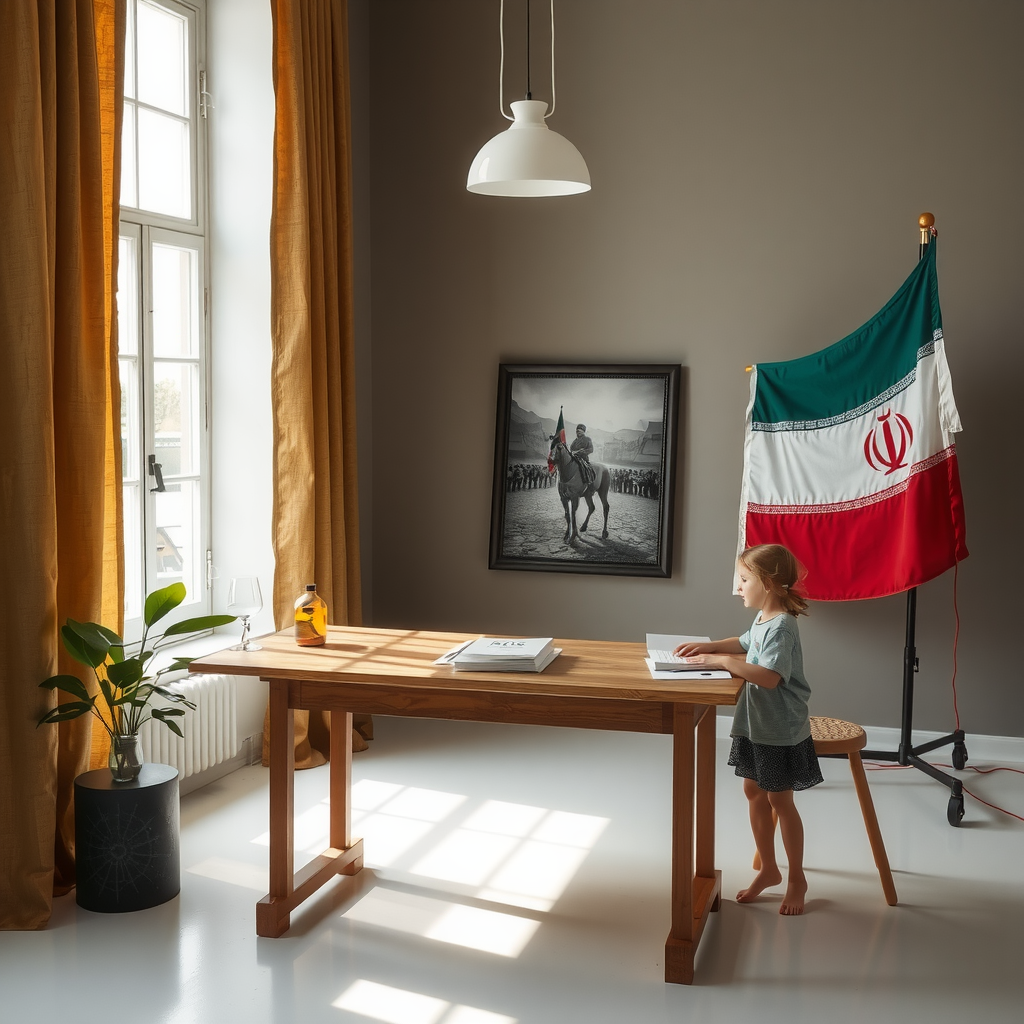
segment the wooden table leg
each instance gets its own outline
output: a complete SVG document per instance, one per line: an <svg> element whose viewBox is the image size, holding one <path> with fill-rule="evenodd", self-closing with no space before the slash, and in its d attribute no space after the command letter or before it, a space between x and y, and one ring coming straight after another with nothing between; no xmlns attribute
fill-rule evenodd
<svg viewBox="0 0 1024 1024"><path fill-rule="evenodd" d="M363 866L362 840L351 840L351 747L352 713L331 711L329 848L315 857L298 872L294 871L294 713L290 706L289 680L270 680L270 893L257 903L257 935L277 938L289 929L291 912L336 874L356 874Z"/></svg>
<svg viewBox="0 0 1024 1024"><path fill-rule="evenodd" d="M693 981L695 953L709 913L719 907L721 886L720 873L714 870L714 712L710 707L675 704L673 710L672 925L665 949L665 981L690 985ZM698 729L696 751L694 731L696 725ZM696 859L695 854L695 820L696 824Z"/></svg>
<svg viewBox="0 0 1024 1024"><path fill-rule="evenodd" d="M716 744L716 715L714 707L706 706L701 711L701 715L697 728L696 812L696 842L695 885L706 888L709 881L713 884L713 891L710 901L710 912L719 911L721 896L721 872L715 870Z"/></svg>
<svg viewBox="0 0 1024 1024"><path fill-rule="evenodd" d="M333 710L330 714L331 739L330 745L330 848L340 851L355 850L351 835L351 795L353 714ZM360 841L357 855L348 860L340 873L351 875L361 870L363 866Z"/></svg>
<svg viewBox="0 0 1024 1024"><path fill-rule="evenodd" d="M288 679L271 679L269 683L269 760L269 794L270 842L269 846L270 892L256 904L256 931L259 936L278 937L290 927L290 914L294 885L294 712L289 706Z"/></svg>

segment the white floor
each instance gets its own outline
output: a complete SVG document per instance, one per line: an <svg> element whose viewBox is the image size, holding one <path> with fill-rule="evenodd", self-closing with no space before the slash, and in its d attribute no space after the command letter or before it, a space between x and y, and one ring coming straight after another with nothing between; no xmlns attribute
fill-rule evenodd
<svg viewBox="0 0 1024 1024"><path fill-rule="evenodd" d="M366 839L366 871L324 889L297 914L285 938L256 939L253 904L267 889L267 772L248 767L181 800L182 894L163 906L131 914L105 915L80 910L71 895L56 902L50 927L39 933L0 933L0 1016L5 1021L138 1022L481 1024L596 1022L907 1022L1020 1021L1024 983L1024 825L969 798L962 828L946 824L947 789L912 770L887 770L868 774L900 897L899 907L885 906L845 761L822 762L827 783L797 797L807 829L808 908L802 919L778 915L779 891L743 907L731 898L749 879L752 848L739 784L725 764L727 740L719 740L718 864L724 870L725 900L704 934L693 987L663 983L663 947L668 930L669 740L665 737L378 718L371 750L354 756L357 833ZM297 848L320 849L325 818L326 769L297 775ZM964 782L976 794L1024 814L1024 775L964 773Z"/></svg>

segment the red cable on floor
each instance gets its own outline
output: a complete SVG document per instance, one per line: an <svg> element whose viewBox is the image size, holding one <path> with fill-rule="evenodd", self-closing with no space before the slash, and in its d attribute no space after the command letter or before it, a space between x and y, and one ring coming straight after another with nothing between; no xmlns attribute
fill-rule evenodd
<svg viewBox="0 0 1024 1024"><path fill-rule="evenodd" d="M1024 817L985 800L962 785L962 791L983 804L1024 822ZM973 771L979 774L989 774L1000 771L1007 771L1019 774L1024 774L1024 770L1001 766L986 768L977 767L968 765L962 770ZM889 763L863 762L866 770L871 771L896 769L900 770L907 769L913 766ZM934 767L954 769L950 764L936 763Z"/></svg>
<svg viewBox="0 0 1024 1024"><path fill-rule="evenodd" d="M996 810L1022 821L1024 821L1024 817L999 806L991 803L981 798L963 786L963 792L966 793L976 800Z"/></svg>

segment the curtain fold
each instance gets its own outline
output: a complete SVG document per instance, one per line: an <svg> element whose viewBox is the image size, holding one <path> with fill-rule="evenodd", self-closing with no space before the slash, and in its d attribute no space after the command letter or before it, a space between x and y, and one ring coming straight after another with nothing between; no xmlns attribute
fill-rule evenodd
<svg viewBox="0 0 1024 1024"><path fill-rule="evenodd" d="M0 617L5 633L0 684L0 928L41 928L49 919L52 897L74 886L73 780L90 766L90 718L36 729L36 721L56 700L37 684L57 671L78 674L80 667L62 655L57 626L68 617L121 627L123 598L119 391L114 307L125 11L124 0L41 0L0 5L0 126L9 143L0 147L0 238L5 252L0 270L0 374L7 396L0 408L0 558L7 584L0 595Z"/></svg>
<svg viewBox="0 0 1024 1024"><path fill-rule="evenodd" d="M271 0L274 27L273 64L276 104L271 251L272 386L274 462L273 542L275 557L274 610L277 629L292 623L294 599L313 581L328 605L330 623L361 624L361 588L358 541L355 405L347 10L345 0ZM329 731L323 713L296 712L296 767L311 767L327 760ZM359 750L370 727L365 719L352 739ZM265 755L269 729L264 730Z"/></svg>

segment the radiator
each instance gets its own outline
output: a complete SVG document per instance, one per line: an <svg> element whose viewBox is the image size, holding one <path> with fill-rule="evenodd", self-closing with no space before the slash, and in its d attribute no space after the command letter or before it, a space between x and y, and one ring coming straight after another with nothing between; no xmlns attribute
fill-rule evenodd
<svg viewBox="0 0 1024 1024"><path fill-rule="evenodd" d="M145 760L151 763L165 763L177 768L181 779L208 769L234 757L241 749L237 727L236 676L224 674L198 674L166 682L167 687L180 693L196 705L195 711L183 707L185 717L174 719L184 734L183 738L177 736L163 723L150 719L142 726L140 733ZM153 704L180 707L163 701L157 695Z"/></svg>

